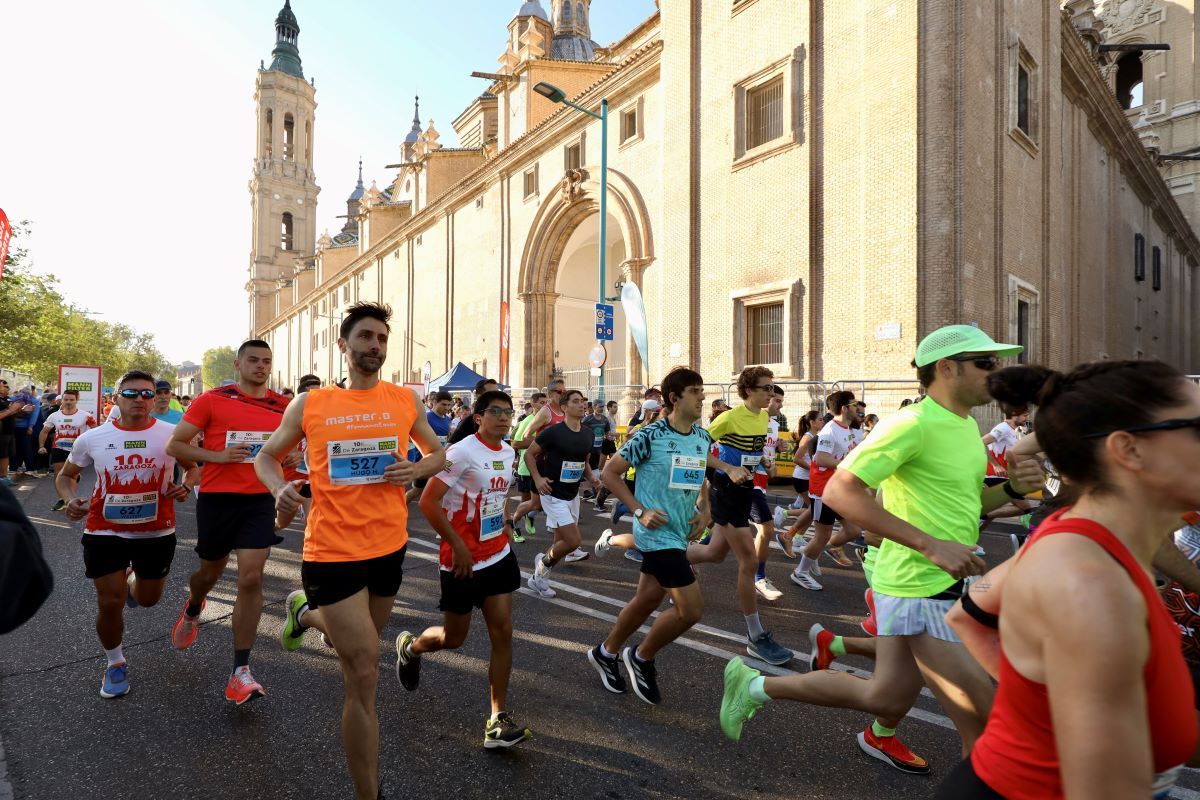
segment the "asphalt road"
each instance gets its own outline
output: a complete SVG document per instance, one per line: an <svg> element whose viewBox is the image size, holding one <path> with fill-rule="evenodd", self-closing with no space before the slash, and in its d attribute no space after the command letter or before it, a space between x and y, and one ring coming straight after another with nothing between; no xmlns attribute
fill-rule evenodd
<svg viewBox="0 0 1200 800"><path fill-rule="evenodd" d="M927 798L958 760L958 738L934 701L924 696L901 730L903 740L932 763L932 776L907 776L861 753L854 738L870 721L866 714L781 703L765 707L747 725L741 743L727 742L717 724L724 664L734 653L745 656L742 617L734 602L734 560L700 570L707 606L703 623L657 658L663 704L649 707L631 692L617 696L604 691L584 652L602 639L637 579L637 565L614 553L554 570L557 599L545 601L523 590L514 603L514 668L509 708L535 737L512 751L485 751L480 744L487 713L488 640L480 616L462 650L426 656L419 691L406 693L394 679L394 639L402 629L417 631L439 620L435 536L414 506L405 579L383 639L380 667L381 772L388 796L635 798ZM268 695L239 709L222 697L232 660L229 620L234 590L232 569L210 596L197 644L182 654L171 649L168 635L185 595L186 577L196 567L194 503L179 506L179 545L164 600L155 608L127 611L125 640L132 690L124 699L104 700L97 693L105 661L93 630L94 592L83 572L78 525L48 511L55 498L49 479L26 479L16 491L39 528L58 586L34 620L0 640L0 726L12 795L19 800L82 800L86 798L350 798L352 793L340 742L341 679L335 655L310 631L302 650L287 654L278 642L286 593L299 587L301 536L294 530L266 564L265 609L251 666ZM807 631L814 622L851 636L864 612L862 571L823 564L825 592L809 593L786 580L791 563L775 550L769 571L784 597L762 608L763 623L799 655L786 668L806 670ZM584 540L589 546L609 523L584 503ZM1011 553L1006 534L987 534L983 543L993 564ZM516 548L524 571L548 539L540 533ZM1189 771L1179 797L1200 798L1200 776ZM869 671L871 662L849 658L846 665ZM0 799L8 791L0 771Z"/></svg>

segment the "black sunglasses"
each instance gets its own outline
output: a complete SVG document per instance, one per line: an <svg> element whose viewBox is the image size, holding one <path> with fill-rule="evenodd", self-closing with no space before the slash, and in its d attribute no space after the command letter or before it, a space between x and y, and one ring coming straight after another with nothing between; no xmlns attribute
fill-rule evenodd
<svg viewBox="0 0 1200 800"><path fill-rule="evenodd" d="M999 364L999 358L989 355L984 356L980 355L960 355L958 356L948 356L947 360L958 362L970 362L978 369L989 372L998 368Z"/></svg>
<svg viewBox="0 0 1200 800"><path fill-rule="evenodd" d="M774 385L769 383L769 384L760 385L756 385L753 389L773 392L775 388Z"/></svg>
<svg viewBox="0 0 1200 800"><path fill-rule="evenodd" d="M144 399L150 399L154 398L156 394L155 390L147 389L140 390L124 389L117 393L122 397L128 399L133 399L139 397L139 396Z"/></svg>
<svg viewBox="0 0 1200 800"><path fill-rule="evenodd" d="M1079 437L1084 439L1101 438L1117 432L1138 433L1191 428L1196 436L1200 439L1200 417L1188 419L1174 419L1141 425L1115 429L1110 431L1086 434Z"/></svg>

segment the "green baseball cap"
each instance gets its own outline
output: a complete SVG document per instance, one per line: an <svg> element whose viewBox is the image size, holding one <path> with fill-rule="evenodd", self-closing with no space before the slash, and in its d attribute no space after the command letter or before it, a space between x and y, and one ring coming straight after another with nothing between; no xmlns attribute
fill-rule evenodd
<svg viewBox="0 0 1200 800"><path fill-rule="evenodd" d="M922 339L916 351L915 364L919 368L942 359L965 353L993 354L1001 358L1014 356L1024 351L1023 346L996 342L979 328L968 325L950 325L935 330Z"/></svg>

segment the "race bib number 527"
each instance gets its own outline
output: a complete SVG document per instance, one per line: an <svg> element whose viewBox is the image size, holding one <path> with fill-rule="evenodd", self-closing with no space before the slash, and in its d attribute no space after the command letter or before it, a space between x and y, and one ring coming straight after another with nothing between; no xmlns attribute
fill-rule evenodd
<svg viewBox="0 0 1200 800"><path fill-rule="evenodd" d="M330 482L334 485L347 485L381 483L385 481L384 471L388 465L396 462L397 441L396 437L337 441L327 443Z"/></svg>

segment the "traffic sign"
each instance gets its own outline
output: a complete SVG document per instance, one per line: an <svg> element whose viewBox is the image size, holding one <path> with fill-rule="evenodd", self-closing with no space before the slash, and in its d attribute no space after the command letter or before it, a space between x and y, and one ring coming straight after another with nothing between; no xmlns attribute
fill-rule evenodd
<svg viewBox="0 0 1200 800"><path fill-rule="evenodd" d="M592 368L599 369L605 365L607 358L607 352L602 342L598 342L589 352L589 363Z"/></svg>
<svg viewBox="0 0 1200 800"><path fill-rule="evenodd" d="M598 341L614 341L614 306L610 304L598 303L595 305L596 311L595 323L596 337Z"/></svg>

